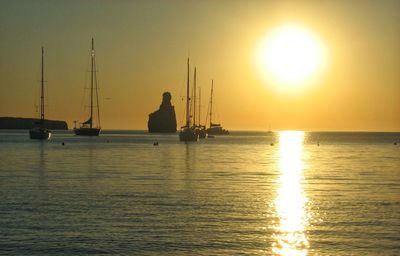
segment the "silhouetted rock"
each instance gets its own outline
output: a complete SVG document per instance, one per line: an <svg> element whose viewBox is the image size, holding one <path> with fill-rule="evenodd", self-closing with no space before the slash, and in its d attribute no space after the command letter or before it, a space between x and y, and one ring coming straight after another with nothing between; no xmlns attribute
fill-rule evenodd
<svg viewBox="0 0 400 256"><path fill-rule="evenodd" d="M41 119L33 118L26 118L6 117L0 117L0 129L32 129L32 128L37 126L37 123L39 123ZM66 130L68 129L68 125L65 121L51 120L45 120L44 123L44 127L45 127L51 130Z"/></svg>
<svg viewBox="0 0 400 256"><path fill-rule="evenodd" d="M163 98L159 110L149 114L148 126L148 132L169 133L175 133L177 125L175 112L174 108L171 104L171 94L168 92L163 93Z"/></svg>

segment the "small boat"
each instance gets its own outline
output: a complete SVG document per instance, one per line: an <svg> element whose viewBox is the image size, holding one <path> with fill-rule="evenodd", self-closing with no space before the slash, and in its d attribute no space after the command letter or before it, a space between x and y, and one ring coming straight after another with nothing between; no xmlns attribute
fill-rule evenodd
<svg viewBox="0 0 400 256"><path fill-rule="evenodd" d="M42 127L36 127L31 129L30 128L29 134L31 139L48 140L51 138L51 131L46 128Z"/></svg>
<svg viewBox="0 0 400 256"><path fill-rule="evenodd" d="M91 72L90 99L90 116L87 121L81 123L80 128L74 127L74 131L75 135L88 136L98 136L101 130L100 123L99 99L98 94L98 88L96 72L95 54L94 47L94 40L92 37L91 52L91 69L90 74ZM97 109L97 119L98 125L94 126L93 118L94 116L93 109L95 108ZM94 95L96 102L96 108L94 105Z"/></svg>
<svg viewBox="0 0 400 256"><path fill-rule="evenodd" d="M50 139L51 135L51 131L46 128L45 127L45 115L44 94L44 49L42 46L41 65L41 87L40 108L40 118L39 122L35 125L39 125L38 126L31 129L30 128L29 134L31 139L47 140Z"/></svg>
<svg viewBox="0 0 400 256"><path fill-rule="evenodd" d="M205 126L198 126L196 129L196 133L197 133L200 139L202 139L206 138L207 134L206 131Z"/></svg>
<svg viewBox="0 0 400 256"><path fill-rule="evenodd" d="M198 141L198 135L195 131L195 130L194 126L191 126L191 119L190 106L189 87L189 59L188 57L187 64L187 79L186 98L186 125L182 126L180 131L179 136L180 141L186 141L184 142L194 141Z"/></svg>
<svg viewBox="0 0 400 256"><path fill-rule="evenodd" d="M225 129L224 130L220 124L211 123L210 127L206 130L207 134L210 135L229 135L229 131Z"/></svg>
<svg viewBox="0 0 400 256"><path fill-rule="evenodd" d="M229 131L222 128L223 127L219 124L215 123L212 122L212 115L213 97L213 79L212 82L211 90L210 103L210 126L206 131L208 135L225 135L229 135ZM211 136L207 136L209 137Z"/></svg>

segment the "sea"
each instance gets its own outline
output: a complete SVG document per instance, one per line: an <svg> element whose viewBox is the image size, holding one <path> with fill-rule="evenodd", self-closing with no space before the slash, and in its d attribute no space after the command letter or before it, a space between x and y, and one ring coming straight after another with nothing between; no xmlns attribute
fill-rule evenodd
<svg viewBox="0 0 400 256"><path fill-rule="evenodd" d="M149 134L144 131L103 131L99 137L75 137L71 131L54 131L51 141L35 141L30 139L26 130L1 130L0 135L0 255L285 255L400 255L400 133L282 131L278 132L232 132L227 136L217 136L190 143L180 142L177 134Z"/></svg>

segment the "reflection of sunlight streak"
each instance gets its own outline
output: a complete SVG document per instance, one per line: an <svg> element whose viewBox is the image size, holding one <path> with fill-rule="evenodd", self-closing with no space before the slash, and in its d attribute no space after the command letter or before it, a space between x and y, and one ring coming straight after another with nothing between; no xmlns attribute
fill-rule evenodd
<svg viewBox="0 0 400 256"><path fill-rule="evenodd" d="M273 253L276 255L307 255L307 250L309 246L305 231L307 224L307 215L305 207L307 202L307 199L304 193L301 185L303 168L302 156L303 152L303 143L304 133L302 132L287 131L279 133L279 163L280 173L277 197L275 200L275 210L280 223L274 226L275 231L275 241L273 244Z"/></svg>

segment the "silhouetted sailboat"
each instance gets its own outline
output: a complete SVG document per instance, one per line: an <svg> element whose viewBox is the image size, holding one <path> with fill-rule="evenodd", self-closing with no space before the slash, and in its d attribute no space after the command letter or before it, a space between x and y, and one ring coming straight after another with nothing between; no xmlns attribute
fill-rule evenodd
<svg viewBox="0 0 400 256"><path fill-rule="evenodd" d="M41 65L41 87L40 108L40 117L39 126L34 128L30 129L29 133L31 139L36 139L45 140L50 139L51 135L51 131L46 128L45 127L45 119L44 114L45 116L44 95L44 49L42 46Z"/></svg>
<svg viewBox="0 0 400 256"><path fill-rule="evenodd" d="M201 92L199 89L199 106L198 104L199 110L199 114L198 118L199 124L196 124L196 95L197 89L196 91L197 79L197 69L195 66L194 73L193 92L193 128L200 139L201 138L205 138L206 136L205 127L200 124L201 104Z"/></svg>
<svg viewBox="0 0 400 256"><path fill-rule="evenodd" d="M229 133L229 131L222 128L223 127L219 124L215 123L212 122L212 115L213 97L213 79L212 82L211 90L210 103L210 126L206 131L208 135L228 135Z"/></svg>
<svg viewBox="0 0 400 256"><path fill-rule="evenodd" d="M79 128L74 127L74 132L76 135L89 136L98 136L101 130L100 125L99 103L98 96L98 91L96 71L95 55L94 46L94 40L92 37L91 52L91 72L90 70L91 75L90 96L90 116L88 120L82 123L81 124ZM93 106L94 96L94 90L95 92L96 99L97 117L98 125L96 126L93 125L93 112L94 104Z"/></svg>
<svg viewBox="0 0 400 256"><path fill-rule="evenodd" d="M179 136L180 141L197 141L198 139L198 135L195 131L195 129L191 124L190 106L189 87L189 59L188 57L187 64L187 79L186 98L186 122L185 126L182 126L180 131Z"/></svg>

